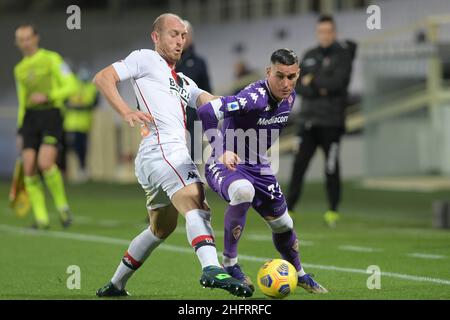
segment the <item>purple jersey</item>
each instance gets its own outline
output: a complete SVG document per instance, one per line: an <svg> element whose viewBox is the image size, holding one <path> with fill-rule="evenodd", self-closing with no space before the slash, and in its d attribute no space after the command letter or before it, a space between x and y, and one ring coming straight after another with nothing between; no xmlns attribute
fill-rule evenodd
<svg viewBox="0 0 450 320"><path fill-rule="evenodd" d="M218 150L218 145L213 145L213 157L224 150L234 151L247 164L269 164L266 153L277 139L282 129L287 122L291 110L295 99L295 91L292 92L288 98L278 101L272 96L268 87L267 80L261 80L251 84L234 96L223 97L207 104L198 110L199 117L202 121L206 135L210 138L212 136L207 131L216 129L219 119L224 119L223 125L221 129L222 138L222 150Z"/></svg>

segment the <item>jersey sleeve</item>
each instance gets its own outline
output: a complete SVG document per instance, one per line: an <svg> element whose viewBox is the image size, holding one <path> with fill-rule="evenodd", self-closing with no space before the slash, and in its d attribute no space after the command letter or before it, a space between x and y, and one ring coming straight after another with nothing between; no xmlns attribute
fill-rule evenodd
<svg viewBox="0 0 450 320"><path fill-rule="evenodd" d="M125 59L119 61L112 64L119 77L120 81L124 81L132 78L136 79L142 77L144 67L143 62L144 60L142 56L143 54L141 50L135 50L128 55Z"/></svg>
<svg viewBox="0 0 450 320"><path fill-rule="evenodd" d="M225 96L211 101L199 108L197 114L205 120L203 124L208 129L215 126L216 122L226 118L245 114L251 111L263 111L268 103L268 94L266 89L258 85L250 85L236 95L232 96Z"/></svg>
<svg viewBox="0 0 450 320"><path fill-rule="evenodd" d="M267 105L268 101L268 94L266 89L258 85L254 85L246 88L241 91L236 95L232 96L226 96L221 98L222 104L219 109L223 114L223 118L231 117L235 115L240 115L245 114L252 111L264 110Z"/></svg>
<svg viewBox="0 0 450 320"><path fill-rule="evenodd" d="M189 98L189 106L192 108L197 109L197 100L200 95L206 91L201 89L200 89L194 81L192 81L192 82Z"/></svg>
<svg viewBox="0 0 450 320"><path fill-rule="evenodd" d="M186 89L189 93L189 97L188 106L192 108L197 109L197 100L200 95L205 92L204 90L200 89L196 83L190 78L184 74L182 73L177 73L179 77L181 77L183 81L187 86Z"/></svg>
<svg viewBox="0 0 450 320"><path fill-rule="evenodd" d="M57 86L53 87L49 95L49 101L63 101L67 99L76 92L77 88L77 84L75 76L59 54L55 53L52 58L53 59L52 68L52 73L56 80Z"/></svg>
<svg viewBox="0 0 450 320"><path fill-rule="evenodd" d="M26 97L26 91L25 87L20 80L15 71L15 79L17 95L18 103L18 110L17 123L17 127L19 130L22 126L25 113Z"/></svg>

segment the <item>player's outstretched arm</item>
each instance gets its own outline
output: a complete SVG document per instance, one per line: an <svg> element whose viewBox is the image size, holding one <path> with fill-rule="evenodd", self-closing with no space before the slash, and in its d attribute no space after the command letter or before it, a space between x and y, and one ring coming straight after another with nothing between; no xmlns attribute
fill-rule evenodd
<svg viewBox="0 0 450 320"><path fill-rule="evenodd" d="M209 101L197 109L197 113L199 118L202 122L203 129L209 140L208 133L214 133L218 126L219 121L223 118L223 112L220 111L220 107L222 106L222 102L220 98Z"/></svg>
<svg viewBox="0 0 450 320"><path fill-rule="evenodd" d="M203 91L198 97L196 103L197 108L206 104L207 103L212 101L213 100L218 99L221 97L219 96L215 96L210 93L206 91Z"/></svg>
<svg viewBox="0 0 450 320"><path fill-rule="evenodd" d="M202 123L204 132L210 144L214 150L214 153L217 160L225 165L230 170L235 171L237 165L241 160L238 155L231 151L225 150L223 148L223 138L219 130L217 129L219 120L223 119L224 115L223 111L220 110L223 105L223 102L221 98L216 98L207 103L199 108L198 107L197 113Z"/></svg>
<svg viewBox="0 0 450 320"><path fill-rule="evenodd" d="M139 111L134 111L131 109L129 107L120 95L117 88L117 84L120 80L118 75L113 66L110 65L97 73L94 78L93 82L96 86L100 92L107 100L112 107L129 123L131 127L134 127L134 122L139 122L137 123L143 124L147 122L152 122L153 118L149 114Z"/></svg>
<svg viewBox="0 0 450 320"><path fill-rule="evenodd" d="M264 90L265 97L259 98L258 94L246 90L242 90L238 95L232 96L217 97L205 92L199 95L197 99L197 105L201 105L197 110L197 114L202 122L205 133L208 136L207 132L211 130L211 133L215 133L212 129L217 129L218 122L223 119L226 118L244 114L252 110L263 110L267 104L267 95Z"/></svg>

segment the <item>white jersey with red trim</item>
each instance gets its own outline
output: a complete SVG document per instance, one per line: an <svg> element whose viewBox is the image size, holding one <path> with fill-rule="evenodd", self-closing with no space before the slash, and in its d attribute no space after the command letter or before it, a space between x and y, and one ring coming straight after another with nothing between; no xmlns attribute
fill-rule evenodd
<svg viewBox="0 0 450 320"><path fill-rule="evenodd" d="M137 100L141 111L147 112L153 116L155 122L148 124L148 133L144 135L135 162L135 174L146 194L147 200L147 208L150 210L169 205L172 197L177 191L189 184L202 182L197 168L190 157L186 142L186 128L185 109L188 105L195 108L198 96L203 92L192 80L180 73L175 73L158 53L152 50L138 50L132 52L127 58L113 64L121 82L128 79L132 82Z"/></svg>
<svg viewBox="0 0 450 320"><path fill-rule="evenodd" d="M198 88L194 81L181 73L176 73L160 55L156 51L148 49L144 49L134 51L123 60L112 64L121 81L131 80L139 106L139 109L152 115L154 119L154 123L147 124L150 130L148 135L144 136L143 144L147 145L173 143L173 142L186 144L186 120L185 111L187 106L196 108L196 102L199 95L205 91Z"/></svg>

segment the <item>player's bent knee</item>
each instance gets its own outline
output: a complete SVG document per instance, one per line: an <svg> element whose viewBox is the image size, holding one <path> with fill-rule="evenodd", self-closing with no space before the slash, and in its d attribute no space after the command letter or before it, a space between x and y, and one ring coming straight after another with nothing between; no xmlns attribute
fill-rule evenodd
<svg viewBox="0 0 450 320"><path fill-rule="evenodd" d="M173 207L169 206L165 206L159 205L158 208L150 210L149 213L150 229L153 234L158 238L163 240L167 238L176 230L177 224L178 212Z"/></svg>
<svg viewBox="0 0 450 320"><path fill-rule="evenodd" d="M171 201L174 206L181 214L185 215L185 213L191 210L196 209L204 208L204 199L205 201L204 193L203 184L199 183L194 183L184 187L173 194L171 198Z"/></svg>
<svg viewBox="0 0 450 320"><path fill-rule="evenodd" d="M164 240L168 238L175 230L177 226L177 222L176 221L174 222L167 222L162 225L158 225L151 223L149 229L150 227L151 232L158 238L162 240Z"/></svg>
<svg viewBox="0 0 450 320"><path fill-rule="evenodd" d="M287 211L283 214L283 215L278 218L273 220L267 221L266 222L269 226L271 229L273 233L283 233L288 231L293 230L293 221Z"/></svg>
<svg viewBox="0 0 450 320"><path fill-rule="evenodd" d="M162 240L164 240L168 238L174 231L176 229L176 225L172 226L169 228L162 228L150 227L151 232L158 238Z"/></svg>
<svg viewBox="0 0 450 320"><path fill-rule="evenodd" d="M235 205L243 203L252 202L255 195L255 190L252 184L248 180L244 179L240 179L235 181L231 183L228 189L228 193L230 200L230 205Z"/></svg>
<svg viewBox="0 0 450 320"><path fill-rule="evenodd" d="M50 170L54 165L54 163L49 161L38 161L38 166L40 171L43 172Z"/></svg>

